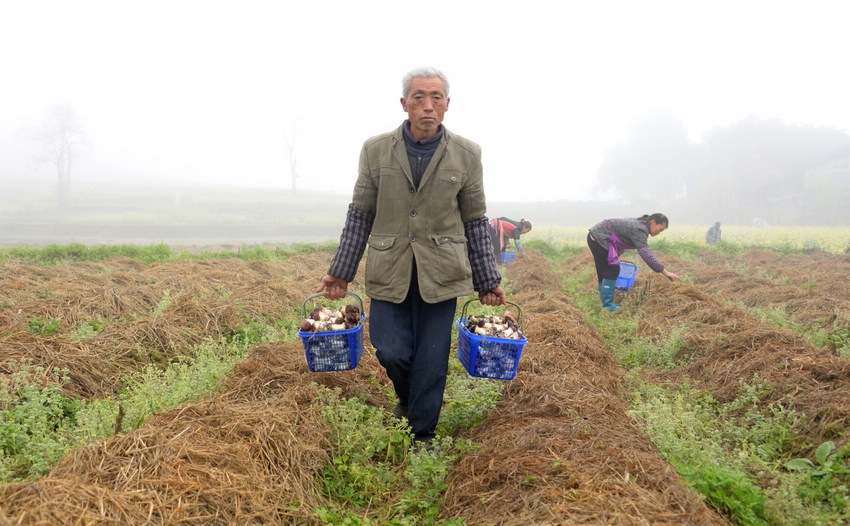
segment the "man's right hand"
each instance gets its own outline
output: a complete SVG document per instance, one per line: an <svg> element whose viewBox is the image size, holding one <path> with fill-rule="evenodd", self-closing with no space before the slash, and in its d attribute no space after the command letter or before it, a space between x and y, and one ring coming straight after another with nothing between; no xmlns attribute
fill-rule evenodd
<svg viewBox="0 0 850 526"><path fill-rule="evenodd" d="M348 282L340 278L326 274L321 280L316 293L325 291L325 295L328 299L335 300L343 298L345 295L347 290Z"/></svg>

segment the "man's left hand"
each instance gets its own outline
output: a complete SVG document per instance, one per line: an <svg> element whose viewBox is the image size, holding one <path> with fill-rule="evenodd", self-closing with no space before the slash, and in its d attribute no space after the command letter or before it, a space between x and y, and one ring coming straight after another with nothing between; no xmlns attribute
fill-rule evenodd
<svg viewBox="0 0 850 526"><path fill-rule="evenodd" d="M479 292L479 299L482 304L492 306L507 305L505 291L499 286L489 291L483 291Z"/></svg>

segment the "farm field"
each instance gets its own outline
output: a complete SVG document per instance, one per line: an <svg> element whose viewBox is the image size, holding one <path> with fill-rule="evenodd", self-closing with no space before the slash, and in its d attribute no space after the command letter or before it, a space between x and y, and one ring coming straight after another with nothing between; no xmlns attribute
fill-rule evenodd
<svg viewBox="0 0 850 526"><path fill-rule="evenodd" d="M823 252L796 256L752 249L734 257L707 250L686 258L658 253L665 265L685 279L673 284L642 267L633 288L617 295L623 309L615 315L599 310L592 260L588 250L549 255L529 247L523 256L502 267L511 300L521 305L526 345L514 381L489 381L501 390L495 409L473 427L457 431L454 442L470 441L477 446L460 449L446 475L437 524L794 524L817 508L827 524L848 520L846 488L826 508L811 499L792 509L781 492L799 490L776 476L787 458L816 459L820 444L832 442L843 452L850 420L850 329L850 256ZM302 344L293 337L303 304L329 266L331 254L319 252L272 261L217 258L153 263L124 257L46 266L11 260L0 265L0 371L8 378L21 360L43 369L44 383L56 383L49 370L66 370L61 389L66 396L91 401L121 397L127 376L175 362L204 342L224 337L233 340L258 328L247 320L261 320L287 337L251 344L232 370L207 396L157 410L135 429L110 412L103 420L117 433L70 450L43 476L0 484L0 524L321 524L331 498L323 481L336 458L320 394L322 386L382 410L387 422L393 402L387 393L388 382L367 340L362 360L353 372L309 373ZM733 420L758 416L754 409L797 416L776 453L738 451L736 456L758 455L776 470L760 473L748 463L752 485L723 486L725 479L696 478L655 432L639 393L689 386L720 404L729 404ZM632 341L650 342L657 357L672 338L676 343L667 363L645 361L635 367ZM348 505L349 524L379 524L386 515L367 506ZM753 489L758 493L747 510L724 498ZM829 475L846 482L846 461L836 453ZM780 324L764 313L783 313ZM751 438L739 443L755 447Z"/></svg>

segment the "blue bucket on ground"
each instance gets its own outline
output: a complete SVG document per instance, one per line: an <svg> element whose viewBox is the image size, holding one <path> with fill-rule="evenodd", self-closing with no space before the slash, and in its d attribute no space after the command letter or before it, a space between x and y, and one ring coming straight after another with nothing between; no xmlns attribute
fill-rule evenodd
<svg viewBox="0 0 850 526"><path fill-rule="evenodd" d="M634 283L638 269L636 265L628 263L622 262L621 261L619 275L616 281L615 289L624 290L629 290Z"/></svg>
<svg viewBox="0 0 850 526"><path fill-rule="evenodd" d="M502 251L501 254L501 262L506 263L513 262L515 257L516 253L515 251Z"/></svg>
<svg viewBox="0 0 850 526"><path fill-rule="evenodd" d="M366 316L361 298L353 293L346 291L346 295L354 296L358 300L360 309L360 321L356 327L349 329L334 331L307 332L299 330L298 334L301 338L305 349L309 372L325 372L350 370L355 369L363 353L363 329ZM302 305L302 318L306 318L306 302L312 298L325 295L320 293L308 297Z"/></svg>

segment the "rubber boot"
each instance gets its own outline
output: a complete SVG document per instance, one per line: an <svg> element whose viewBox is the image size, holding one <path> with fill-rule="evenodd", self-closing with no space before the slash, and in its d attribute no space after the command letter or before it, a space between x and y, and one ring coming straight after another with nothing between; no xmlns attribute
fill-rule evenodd
<svg viewBox="0 0 850 526"><path fill-rule="evenodd" d="M616 280L603 279L599 287L602 306L607 309L613 311L619 309L619 306L613 303L616 289Z"/></svg>

